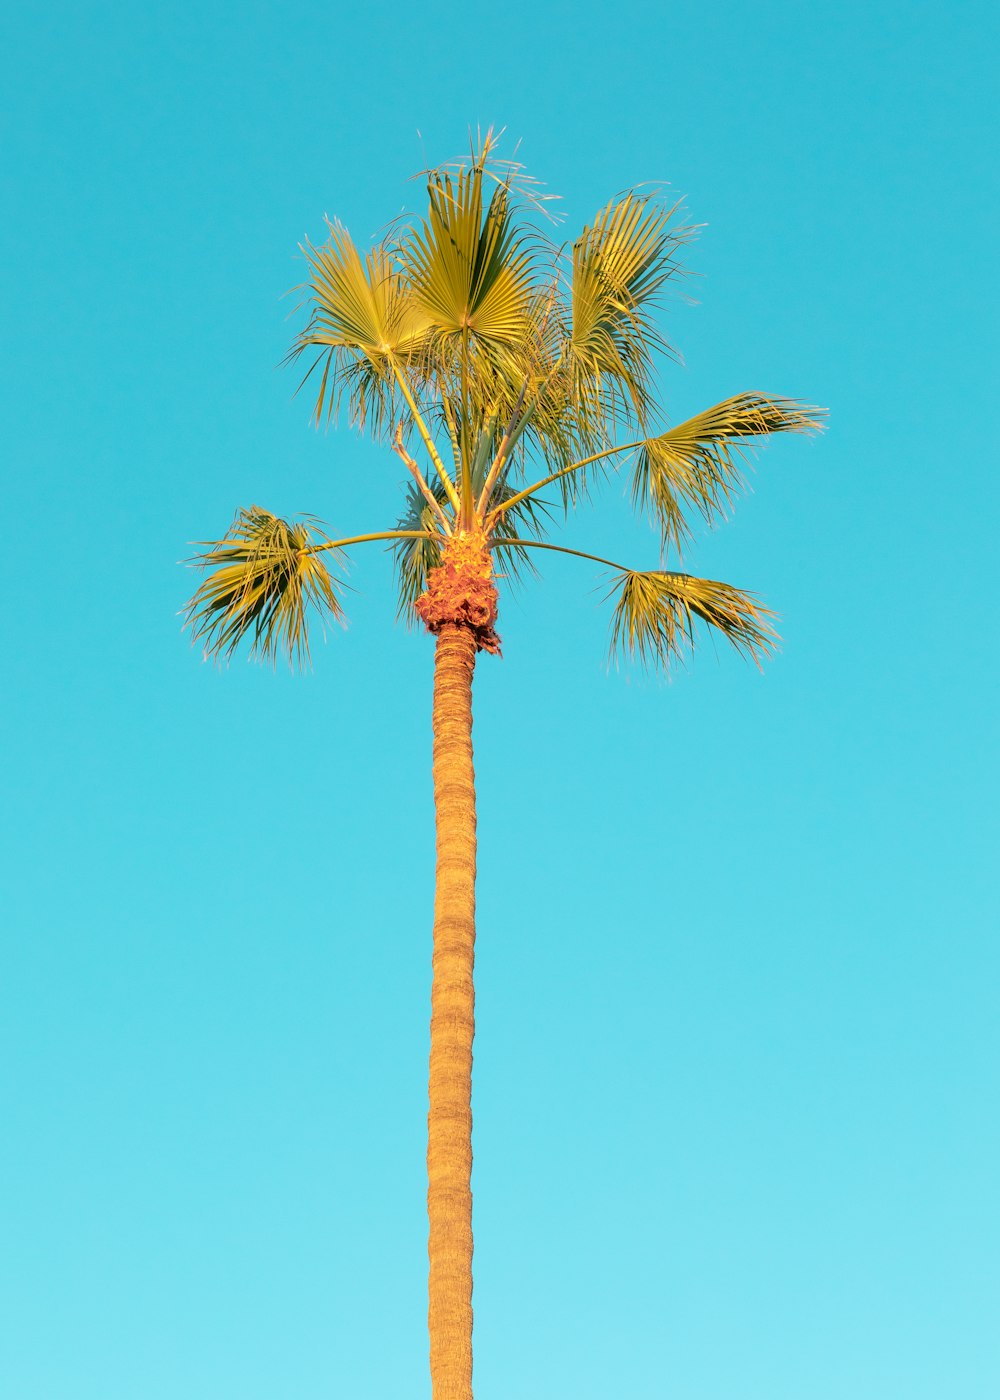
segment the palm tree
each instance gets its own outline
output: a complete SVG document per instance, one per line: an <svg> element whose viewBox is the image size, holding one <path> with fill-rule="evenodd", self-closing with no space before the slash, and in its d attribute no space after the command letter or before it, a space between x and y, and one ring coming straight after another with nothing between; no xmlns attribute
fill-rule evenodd
<svg viewBox="0 0 1000 1400"><path fill-rule="evenodd" d="M434 634L433 748L436 854L428 1136L429 1296L430 1360L433 1400L470 1400L472 1393L471 1071L474 1022L476 819L472 742L472 680L478 652L498 653L496 565L506 578L522 574L536 551L557 550L611 570L611 653L665 666L693 643L696 623L706 624L758 663L775 641L771 613L742 589L664 567L688 540L691 518L710 524L725 512L742 483L741 466L749 448L774 434L816 429L820 411L791 400L753 392L740 393L673 427L665 427L652 390L656 356L670 350L650 319L657 300L680 271L678 255L692 233L656 195L630 191L609 202L571 245L556 246L538 216L542 202L517 165L498 166L490 133L464 162L426 172L429 210L362 255L343 226L332 222L325 246L306 245L310 318L290 352L316 386L316 422L346 404L352 422L396 453L411 478L400 518L390 529L331 539L312 516L293 523L254 506L239 511L228 533L196 558L209 572L188 605L188 620L211 654L229 654L247 637L252 655L308 659L308 610L341 619L343 551L359 543L385 541L395 556L401 614ZM633 503L657 532L661 567L641 570L543 539L552 516L539 494L551 488L566 514L586 501L597 478L627 472Z"/></svg>

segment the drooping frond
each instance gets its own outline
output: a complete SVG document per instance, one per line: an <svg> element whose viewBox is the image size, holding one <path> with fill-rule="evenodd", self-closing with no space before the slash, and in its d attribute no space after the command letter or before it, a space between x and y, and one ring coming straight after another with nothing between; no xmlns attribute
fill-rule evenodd
<svg viewBox="0 0 1000 1400"><path fill-rule="evenodd" d="M778 637L770 623L774 615L751 595L729 585L684 574L661 571L621 571L609 596L618 595L612 620L611 656L637 658L644 667L667 666L672 660L681 659L694 644L694 624L697 619L718 631L735 647L758 663L772 649Z"/></svg>
<svg viewBox="0 0 1000 1400"><path fill-rule="evenodd" d="M315 351L306 379L322 366L315 410L316 419L332 414L346 392L352 420L363 428L370 422L377 435L390 426L398 401L392 366L393 360L404 363L419 355L426 337L427 321L384 245L374 247L363 260L345 228L333 222L328 243L319 249L307 244L303 249L311 270L312 317L292 348L291 359Z"/></svg>
<svg viewBox="0 0 1000 1400"><path fill-rule="evenodd" d="M746 392L726 400L642 444L635 463L631 489L633 504L647 513L660 532L663 553L674 547L679 554L691 531L685 514L695 512L709 525L726 512L736 493L746 485L741 469L749 451L771 435L782 432L810 432L820 427L821 410L795 401Z"/></svg>
<svg viewBox="0 0 1000 1400"><path fill-rule="evenodd" d="M330 541L312 516L291 523L255 506L239 510L229 531L219 542L208 542L192 562L209 572L184 610L194 638L204 639L206 654L230 656L245 637L251 637L250 655L275 661L279 652L287 655L290 664L307 662L309 655L307 611L310 606L338 622L344 619L337 591L344 586L332 578L320 551L331 553Z"/></svg>
<svg viewBox="0 0 1000 1400"><path fill-rule="evenodd" d="M571 294L572 306L571 346L576 398L596 416L630 414L641 424L651 410L652 351L668 348L652 322L649 311L667 281L681 271L676 252L691 237L691 229L670 226L677 207L665 208L654 199L631 192L604 207L573 245Z"/></svg>

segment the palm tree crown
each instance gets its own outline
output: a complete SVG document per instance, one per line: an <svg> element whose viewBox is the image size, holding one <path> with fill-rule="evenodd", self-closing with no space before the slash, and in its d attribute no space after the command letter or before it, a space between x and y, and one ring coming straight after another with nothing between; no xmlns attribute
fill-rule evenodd
<svg viewBox="0 0 1000 1400"><path fill-rule="evenodd" d="M535 202L518 166L496 164L491 133L466 162L427 172L427 217L405 225L363 256L344 227L331 223L325 247L306 246L310 316L288 358L307 358L305 379L316 386L316 421L346 406L353 424L391 447L411 476L399 521L371 534L331 540L313 518L287 522L256 506L240 511L224 539L207 545L196 561L211 571L188 605L189 622L211 652L229 654L249 635L252 654L308 656L308 608L340 619L342 585L332 568L351 544L382 540L394 550L401 613L437 631L450 606L440 569L446 565L461 594L472 557L487 593L470 605L481 612L480 646L495 651L496 598L488 575L494 558L515 576L536 549L562 549L613 570L612 652L663 665L693 642L695 621L710 625L755 660L775 641L771 613L740 588L669 569L638 570L544 540L551 515L540 493L553 487L567 512L583 502L594 473L628 473L631 501L659 535L661 565L680 557L694 520L714 523L744 484L741 469L748 449L776 433L809 431L819 426L820 410L768 394L744 392L666 430L652 384L656 354L670 349L651 319L661 293L680 272L679 253L693 234L657 196L630 191L609 202L571 245L557 246L530 217Z"/></svg>

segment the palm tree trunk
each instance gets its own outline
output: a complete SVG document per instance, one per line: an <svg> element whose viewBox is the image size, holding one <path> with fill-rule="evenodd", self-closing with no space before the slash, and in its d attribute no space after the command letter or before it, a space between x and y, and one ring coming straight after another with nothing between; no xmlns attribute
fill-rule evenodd
<svg viewBox="0 0 1000 1400"><path fill-rule="evenodd" d="M433 770L437 854L433 941L433 967L428 1132L429 1300L430 1362L433 1400L472 1400L472 1297L471 1080L474 1021L473 975L475 931L476 822L472 738L471 689L477 649L476 633L469 626L451 622L440 629L436 641L433 710Z"/></svg>

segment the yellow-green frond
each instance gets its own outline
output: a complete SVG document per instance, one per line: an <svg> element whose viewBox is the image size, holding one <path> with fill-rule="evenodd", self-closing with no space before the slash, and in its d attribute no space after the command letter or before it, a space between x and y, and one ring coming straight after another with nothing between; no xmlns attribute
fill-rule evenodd
<svg viewBox="0 0 1000 1400"><path fill-rule="evenodd" d="M291 359L315 351L306 379L322 365L315 411L317 419L334 410L345 392L349 397L352 420L363 426L370 420L378 432L393 415L396 395L391 361L404 362L421 354L429 325L385 246L376 246L362 258L344 227L331 223L329 243L319 249L307 244L303 250L310 266L309 301L312 317L292 348Z"/></svg>
<svg viewBox="0 0 1000 1400"><path fill-rule="evenodd" d="M726 400L642 444L635 463L631 492L634 505L646 512L659 529L664 553L673 547L679 554L690 532L687 516L692 511L710 524L725 513L734 496L746 484L741 468L750 450L771 435L782 432L811 432L821 427L822 411L795 401L746 392Z"/></svg>
<svg viewBox="0 0 1000 1400"><path fill-rule="evenodd" d="M611 595L618 594L612 621L611 656L637 658L644 667L666 667L694 645L694 624L697 619L719 632L737 649L757 662L772 649L778 638L771 624L774 614L762 606L753 596L727 584L683 574L660 571L643 572L624 570L617 577Z"/></svg>
<svg viewBox="0 0 1000 1400"><path fill-rule="evenodd" d="M453 173L443 168L428 175L429 208L427 217L402 240L398 256L417 303L439 337L471 336L487 350L505 344L519 346L524 338L532 294L532 247L523 230L519 231L512 217L510 186L504 181L494 184L487 201L484 189L485 166L481 161Z"/></svg>
<svg viewBox="0 0 1000 1400"><path fill-rule="evenodd" d="M343 611L336 591L344 586L333 579L320 552L330 553L329 541L312 516L298 522L288 522L256 506L239 510L229 531L219 542L208 542L192 562L209 572L184 610L194 638L204 640L206 654L230 656L244 638L250 637L250 655L273 660L282 652L292 664L309 660L307 612L310 606L334 620L343 621Z"/></svg>
<svg viewBox="0 0 1000 1400"><path fill-rule="evenodd" d="M602 209L573 245L571 297L572 305L571 349L578 395L595 394L606 396L610 413L633 412L641 422L649 411L653 350L668 348L649 316L651 305L668 280L679 273L678 248L690 238L691 230L670 225L677 208L664 208L657 200L631 192Z"/></svg>

